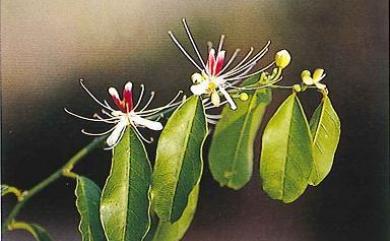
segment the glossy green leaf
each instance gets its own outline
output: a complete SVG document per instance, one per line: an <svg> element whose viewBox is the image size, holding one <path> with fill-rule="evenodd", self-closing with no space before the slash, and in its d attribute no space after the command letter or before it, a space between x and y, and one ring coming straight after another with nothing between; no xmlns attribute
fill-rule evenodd
<svg viewBox="0 0 390 241"><path fill-rule="evenodd" d="M271 89L259 89L256 91L248 91L249 99L245 101L236 100L237 110L233 110L226 104L222 112L222 117L218 122L216 126L211 145L209 155L209 167L213 177L222 186L226 186L236 190L242 188L251 178L253 170L253 156L254 142L264 114L267 106L271 100ZM257 75L246 80L242 85L247 85L258 80L259 76Z"/></svg>
<svg viewBox="0 0 390 241"><path fill-rule="evenodd" d="M158 241L176 241L181 240L188 229L189 228L195 214L198 200L199 190L199 185L197 185L192 191L189 196L188 204L184 211L182 216L177 221L173 223L161 221L155 223L156 227L152 232L149 240Z"/></svg>
<svg viewBox="0 0 390 241"><path fill-rule="evenodd" d="M101 194L100 212L103 228L108 241L137 241L142 240L149 228L150 224L149 208L150 206L149 193L151 174L151 168L145 148L143 144L133 129L129 127L125 132L120 142L113 150L113 156L111 170Z"/></svg>
<svg viewBox="0 0 390 241"><path fill-rule="evenodd" d="M154 209L160 220L174 222L180 218L187 204L189 195L195 186L199 183L203 167L202 154L202 148L207 132L207 126L203 106L199 97L193 96L185 101L172 115L168 120L163 131L159 139L156 154L156 161L153 174L152 183L152 193Z"/></svg>
<svg viewBox="0 0 390 241"><path fill-rule="evenodd" d="M267 125L264 132L262 140L262 147L260 167L260 175L262 179L264 190L271 198L281 200L287 204L295 200L303 193L307 186L309 177L313 166L312 143L309 126L301 104L295 93L293 93L280 106Z"/></svg>
<svg viewBox="0 0 390 241"><path fill-rule="evenodd" d="M1 187L1 196L4 196L11 193L15 195L16 197L20 197L21 195L21 191L15 187L4 184L2 184Z"/></svg>
<svg viewBox="0 0 390 241"><path fill-rule="evenodd" d="M18 230L16 229L24 230L28 232L38 241L51 241L53 240L50 236L45 229L40 226L36 224L31 224L23 222L16 222L12 224L12 230Z"/></svg>
<svg viewBox="0 0 390 241"><path fill-rule="evenodd" d="M321 103L315 111L310 121L310 126L313 139L313 151L314 163L309 182L309 184L313 185L317 185L327 176L331 169L333 163L333 159L336 151L340 136L340 121L334 109L328 96L324 96Z"/></svg>
<svg viewBox="0 0 390 241"><path fill-rule="evenodd" d="M99 187L91 180L85 177L77 176L77 182L75 191L76 199L76 206L78 211L80 215L80 219L79 230L82 236L82 241L101 241L105 240L104 234L101 223L99 213L99 208L101 191Z"/></svg>

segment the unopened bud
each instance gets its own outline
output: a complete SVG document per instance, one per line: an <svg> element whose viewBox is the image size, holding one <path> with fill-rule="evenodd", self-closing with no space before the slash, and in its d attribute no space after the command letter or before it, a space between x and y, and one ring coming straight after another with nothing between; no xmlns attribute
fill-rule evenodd
<svg viewBox="0 0 390 241"><path fill-rule="evenodd" d="M249 98L248 94L244 92L242 93L240 93L239 97L241 101L247 101Z"/></svg>
<svg viewBox="0 0 390 241"><path fill-rule="evenodd" d="M313 77L312 77L315 82L316 82L320 81L323 77L324 73L324 69L319 68L315 70L313 74Z"/></svg>
<svg viewBox="0 0 390 241"><path fill-rule="evenodd" d="M298 84L294 84L293 86L293 90L296 92L301 92L302 90L301 86Z"/></svg>
<svg viewBox="0 0 390 241"><path fill-rule="evenodd" d="M287 67L291 60L291 57L288 51L286 50L282 50L278 52L277 52L275 56L275 62L276 66L282 69L285 69L283 68Z"/></svg>

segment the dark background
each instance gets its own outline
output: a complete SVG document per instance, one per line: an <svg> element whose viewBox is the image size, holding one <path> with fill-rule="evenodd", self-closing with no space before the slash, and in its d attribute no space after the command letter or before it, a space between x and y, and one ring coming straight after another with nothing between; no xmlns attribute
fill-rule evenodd
<svg viewBox="0 0 390 241"><path fill-rule="evenodd" d="M92 138L80 134L79 129L86 127L93 129L95 125L74 119L64 113L62 107L67 106L78 113L88 115L99 109L79 88L78 79L83 77L90 88L99 98L107 97L106 89L112 85L120 88L128 79L137 84L144 83L148 89L157 91L156 106L164 103L180 89L188 89L190 82L189 77L195 71L168 39L167 30L174 30L179 38L185 39L180 19L186 16L199 43L203 48L208 40L217 41L221 32L227 35L225 48L231 53L237 48L248 49L251 45L259 49L268 39L272 40L271 50L262 64L268 63L278 49L287 48L294 58L284 75L287 84L299 81L299 72L306 68L325 67L327 74L326 83L330 90L330 96L341 120L342 133L332 172L318 188L309 187L303 196L289 206L270 199L258 188L257 157L253 180L244 189L237 191L219 188L206 170L202 181L200 200L196 217L184 240L199 241L250 241L254 240L309 241L388 240L389 217L388 140L389 131L388 100L389 55L388 40L388 1L351 1L249 1L182 1L176 0L154 1L75 1L43 1L2 0L1 5L2 155L2 182L24 188L28 188L43 179L59 167L79 148L87 144ZM20 214L20 219L38 223L47 228L54 238L60 241L81 240L77 230L78 216L74 206L74 181L63 178L36 196ZM107 174L110 162L109 152L97 151L77 166L77 171L93 179L101 186ZM316 93L303 93L301 99L309 116L320 101ZM267 112L267 120L289 92L281 90L274 93L274 100ZM33 240L27 234L19 231L5 234L3 240ZM2 217L8 213L15 200L9 197L3 199ZM260 146L259 139L256 143L257 154ZM153 157L154 145L149 147Z"/></svg>

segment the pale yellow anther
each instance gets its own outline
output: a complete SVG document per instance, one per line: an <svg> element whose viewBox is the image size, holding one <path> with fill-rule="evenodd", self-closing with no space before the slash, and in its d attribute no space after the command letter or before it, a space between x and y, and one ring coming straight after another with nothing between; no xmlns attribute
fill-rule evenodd
<svg viewBox="0 0 390 241"><path fill-rule="evenodd" d="M215 90L211 95L211 102L214 106L218 107L220 104L220 99L219 95Z"/></svg>
<svg viewBox="0 0 390 241"><path fill-rule="evenodd" d="M282 69L283 69L288 66L291 60L291 56L287 50L282 50L278 52L277 52L275 56L275 62L276 66Z"/></svg>

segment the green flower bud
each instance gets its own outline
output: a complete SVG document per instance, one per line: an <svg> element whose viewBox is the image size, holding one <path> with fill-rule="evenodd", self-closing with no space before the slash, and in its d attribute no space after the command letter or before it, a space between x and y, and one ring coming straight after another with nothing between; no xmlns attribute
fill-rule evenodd
<svg viewBox="0 0 390 241"><path fill-rule="evenodd" d="M291 60L291 57L288 51L286 50L282 50L278 52L277 52L275 56L275 60L276 66L282 69L285 69L283 68L287 67Z"/></svg>
<svg viewBox="0 0 390 241"><path fill-rule="evenodd" d="M313 85L314 83L314 82L311 76L311 72L309 70L305 70L301 72L301 78L304 84L309 85Z"/></svg>
<svg viewBox="0 0 390 241"><path fill-rule="evenodd" d="M324 69L319 68L315 70L313 74L313 78L314 82L316 82L320 81L323 77L324 73Z"/></svg>
<svg viewBox="0 0 390 241"><path fill-rule="evenodd" d="M294 84L293 86L293 90L296 92L301 92L302 90L301 86L298 84Z"/></svg>
<svg viewBox="0 0 390 241"><path fill-rule="evenodd" d="M242 93L240 93L239 97L241 101L247 101L249 98L248 94L244 92Z"/></svg>

